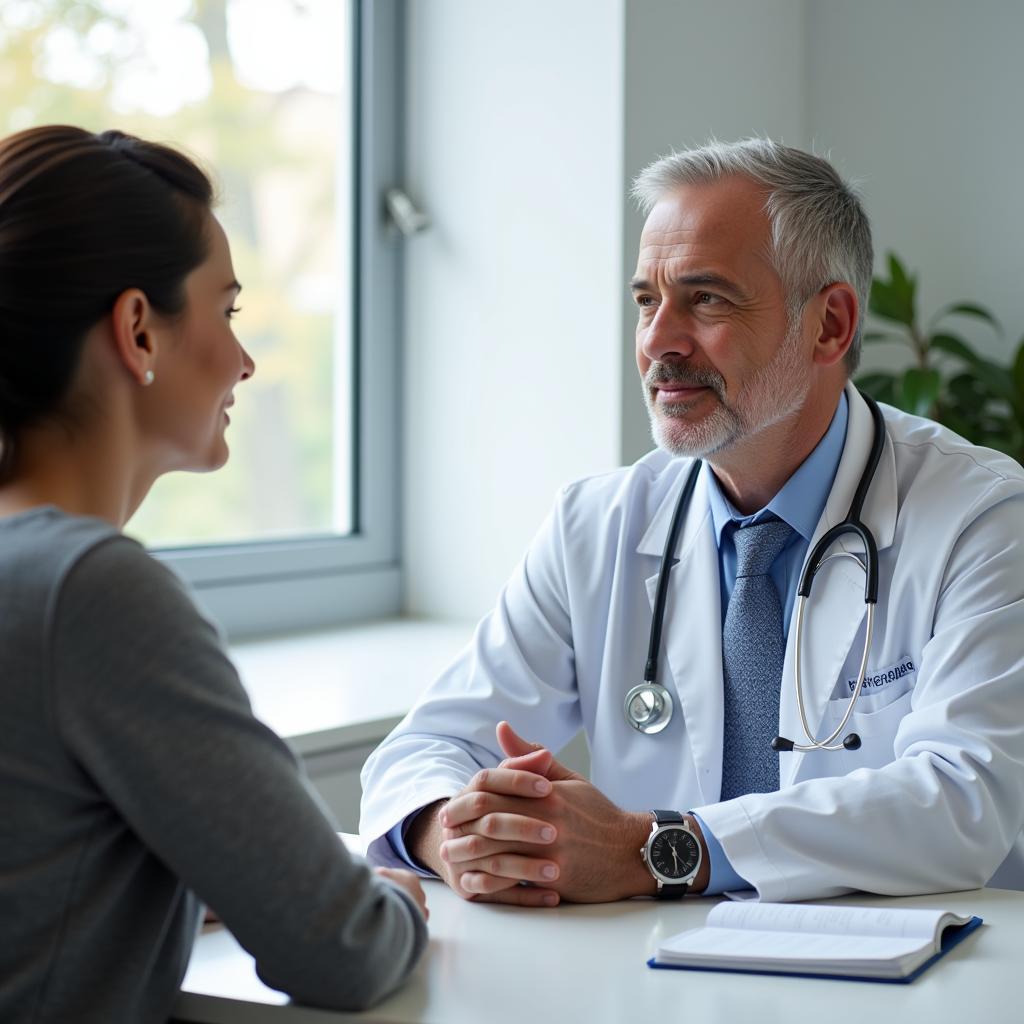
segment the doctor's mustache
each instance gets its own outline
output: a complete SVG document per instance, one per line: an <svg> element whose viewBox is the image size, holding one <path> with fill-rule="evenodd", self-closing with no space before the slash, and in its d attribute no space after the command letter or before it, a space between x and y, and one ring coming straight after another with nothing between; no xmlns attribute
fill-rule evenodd
<svg viewBox="0 0 1024 1024"><path fill-rule="evenodd" d="M672 383L711 388L720 399L724 401L726 388L724 378L713 369L674 363L653 362L644 376L643 381L645 389L652 389L658 385Z"/></svg>

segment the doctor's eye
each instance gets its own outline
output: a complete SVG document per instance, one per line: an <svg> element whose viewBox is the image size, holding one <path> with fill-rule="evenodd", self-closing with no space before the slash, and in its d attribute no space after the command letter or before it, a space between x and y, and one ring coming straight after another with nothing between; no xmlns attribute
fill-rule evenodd
<svg viewBox="0 0 1024 1024"><path fill-rule="evenodd" d="M704 291L696 293L695 300L698 305L707 305L716 303L722 301L721 297L709 292Z"/></svg>

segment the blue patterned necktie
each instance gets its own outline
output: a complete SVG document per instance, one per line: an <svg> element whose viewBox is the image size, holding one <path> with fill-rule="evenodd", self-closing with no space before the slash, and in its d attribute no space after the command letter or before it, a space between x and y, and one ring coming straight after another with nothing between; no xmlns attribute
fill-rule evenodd
<svg viewBox="0 0 1024 1024"><path fill-rule="evenodd" d="M724 693L723 765L721 795L722 801L748 793L777 791L779 784L778 754L771 749L771 740L778 732L779 697L785 652L782 603L768 570L794 532L787 523L774 519L736 529L734 536L737 559L737 576L724 619L722 641Z"/></svg>

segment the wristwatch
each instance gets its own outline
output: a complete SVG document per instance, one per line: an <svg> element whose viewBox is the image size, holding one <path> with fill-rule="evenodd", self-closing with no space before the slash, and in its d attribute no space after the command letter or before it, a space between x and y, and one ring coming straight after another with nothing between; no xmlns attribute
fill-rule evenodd
<svg viewBox="0 0 1024 1024"><path fill-rule="evenodd" d="M702 857L700 844L694 832L687 826L683 814L674 811L654 810L651 834L640 852L643 861L657 883L657 895L661 898L680 898L688 892L700 868Z"/></svg>

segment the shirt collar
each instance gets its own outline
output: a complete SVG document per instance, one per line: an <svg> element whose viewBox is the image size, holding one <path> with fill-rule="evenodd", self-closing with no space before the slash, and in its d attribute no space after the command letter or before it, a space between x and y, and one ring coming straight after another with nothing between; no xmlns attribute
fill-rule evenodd
<svg viewBox="0 0 1024 1024"><path fill-rule="evenodd" d="M847 396L843 391L829 427L819 443L766 506L752 515L745 516L736 510L722 491L717 479L706 462L701 470L706 475L711 513L717 542L720 547L723 529L730 522L745 524L760 521L772 513L810 542L829 495L844 447L849 413Z"/></svg>

